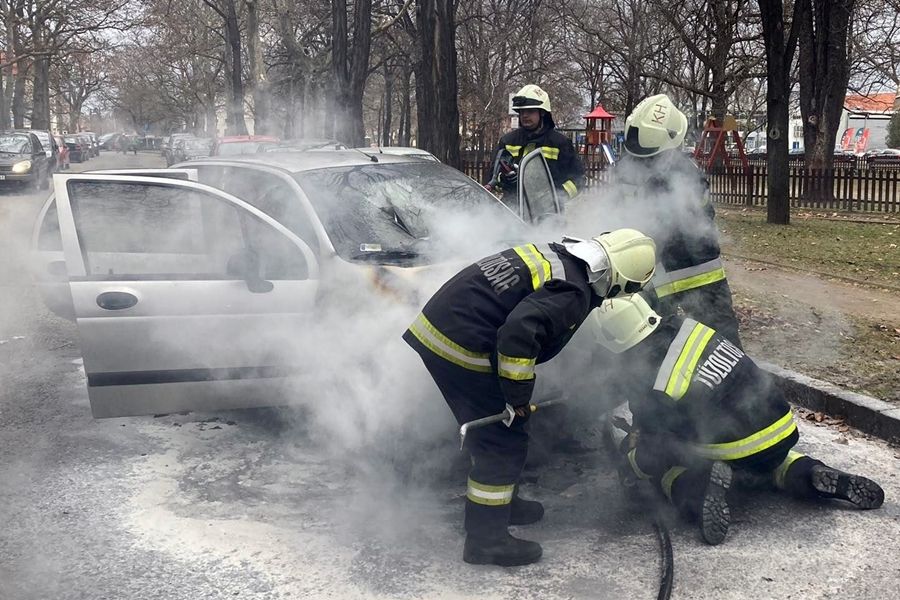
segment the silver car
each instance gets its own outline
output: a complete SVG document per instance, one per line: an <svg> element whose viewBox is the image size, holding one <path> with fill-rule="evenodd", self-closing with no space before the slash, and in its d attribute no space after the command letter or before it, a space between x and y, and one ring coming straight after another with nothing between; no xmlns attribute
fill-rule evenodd
<svg viewBox="0 0 900 600"><path fill-rule="evenodd" d="M503 232L504 239L527 239L527 224L470 178L443 164L392 156L376 159L353 150L201 159L170 169L55 175L55 193L41 210L33 234L34 270L43 300L52 310L77 322L91 407L95 418L285 404L287 390L314 388L325 374L309 371L309 353L318 350L311 334L332 290L348 281L363 311L366 294L380 294L417 303L415 274L434 262L439 243L433 216L458 218L462 232L489 227ZM523 168L524 189L534 198L545 198L553 183L539 178L547 170L542 158ZM471 233L470 246L480 242L477 235Z"/></svg>

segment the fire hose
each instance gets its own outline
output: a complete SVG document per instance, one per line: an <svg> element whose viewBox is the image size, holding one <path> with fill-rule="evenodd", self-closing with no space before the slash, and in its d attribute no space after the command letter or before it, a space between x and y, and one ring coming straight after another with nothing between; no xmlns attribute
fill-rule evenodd
<svg viewBox="0 0 900 600"><path fill-rule="evenodd" d="M663 517L658 509L654 511L653 526L659 543L661 567L660 585L658 591L657 600L670 600L674 582L674 564L673 549L670 534ZM516 416L515 409L507 403L503 412L471 421L462 424L459 431L460 437L460 449L463 449L467 433L474 429L501 422L509 427ZM558 403L555 399L528 405L526 409L532 413Z"/></svg>

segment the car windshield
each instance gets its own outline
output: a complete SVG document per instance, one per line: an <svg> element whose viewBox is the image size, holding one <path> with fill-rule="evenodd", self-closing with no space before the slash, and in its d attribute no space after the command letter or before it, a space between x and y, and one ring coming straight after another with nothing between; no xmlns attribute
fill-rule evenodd
<svg viewBox="0 0 900 600"><path fill-rule="evenodd" d="M209 150L212 144L211 140L203 139L193 139L191 140L186 140L184 143L185 149L190 150Z"/></svg>
<svg viewBox="0 0 900 600"><path fill-rule="evenodd" d="M252 154L260 152L260 147L263 146L268 147L272 143L264 143L252 141L248 141L244 142L228 142L220 144L217 151L219 155L233 155Z"/></svg>
<svg viewBox="0 0 900 600"><path fill-rule="evenodd" d="M24 136L16 135L0 135L0 152L11 154L23 154L27 152L28 138Z"/></svg>
<svg viewBox="0 0 900 600"><path fill-rule="evenodd" d="M433 258L445 249L468 240L472 243L487 243L486 237L495 240L518 238L523 235L525 223L470 178L444 164L424 162L410 163L385 163L348 167L328 168L297 173L295 177L318 213L337 252L343 258L353 260L381 260L392 256L401 259Z"/></svg>

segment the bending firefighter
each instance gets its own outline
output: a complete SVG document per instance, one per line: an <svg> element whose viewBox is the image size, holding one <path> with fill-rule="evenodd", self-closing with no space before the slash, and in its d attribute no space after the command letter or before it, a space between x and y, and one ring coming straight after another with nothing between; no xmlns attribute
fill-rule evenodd
<svg viewBox="0 0 900 600"><path fill-rule="evenodd" d="M800 497L843 499L864 510L880 507L885 493L874 481L829 467L822 462L793 450L800 436L788 402L764 372L733 342L700 322L676 316L660 317L639 294L607 300L589 319L598 344L622 357L621 383L640 390L631 396L632 426L621 447L631 478L650 480L687 518L698 519L703 540L718 545L725 537L731 520L727 497L732 479L732 468L767 478L778 488Z"/></svg>
<svg viewBox="0 0 900 600"><path fill-rule="evenodd" d="M555 129L549 97L545 91L536 85L530 84L520 89L512 99L513 109L519 116L519 127L501 137L495 152L494 176L499 178L499 182L493 179L487 185L491 188L499 184L505 194L517 195L518 175L518 166L522 158L539 147L549 168L555 186L566 193L569 198L576 196L583 187L584 168L569 139Z"/></svg>
<svg viewBox="0 0 900 600"><path fill-rule="evenodd" d="M614 187L625 213L638 219L623 225L636 227L651 236L658 244L658 265L651 285L659 302L654 304L661 314L672 314L680 307L686 315L703 320L739 346L738 325L733 309L730 288L721 262L714 208L708 197L708 183L691 159L681 149L687 129L687 120L666 95L660 94L643 99L626 119L624 147L626 152L615 168Z"/></svg>
<svg viewBox="0 0 900 600"><path fill-rule="evenodd" d="M463 558L468 563L491 563L506 566L529 564L541 558L541 545L510 536L507 526L534 523L544 515L541 503L519 499L516 489L526 458L529 437L525 427L535 381L535 366L553 358L566 345L587 316L605 298L639 290L651 278L655 262L654 241L635 230L622 229L601 235L591 240L517 246L479 260L454 276L430 299L403 337L420 356L459 424L501 412L509 404L518 416L507 426L499 423L470 431L466 438L472 461L468 481L465 514L466 541Z"/></svg>

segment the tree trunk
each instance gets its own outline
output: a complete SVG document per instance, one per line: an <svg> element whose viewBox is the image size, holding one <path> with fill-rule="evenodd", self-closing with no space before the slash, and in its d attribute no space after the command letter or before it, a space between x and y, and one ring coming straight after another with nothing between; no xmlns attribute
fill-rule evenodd
<svg viewBox="0 0 900 600"><path fill-rule="evenodd" d="M371 18L372 0L356 0L354 11L353 46L351 50L348 32L348 16L346 0L332 0L332 22L333 28L332 51L332 66L335 106L333 137L352 146L364 145L365 137L362 106L364 90L368 72L371 38Z"/></svg>
<svg viewBox="0 0 900 600"><path fill-rule="evenodd" d="M457 55L455 43L455 21L457 0L419 0L417 7L417 25L420 43L420 58L416 72L417 123L417 146L431 152L441 161L457 168L460 162L460 152L457 71Z"/></svg>
<svg viewBox="0 0 900 600"><path fill-rule="evenodd" d="M401 85L400 94L401 94L400 109L400 122L398 128L398 144L402 146L410 146L411 112L411 97L412 92L411 85L411 69L405 64L402 71Z"/></svg>
<svg viewBox="0 0 900 600"><path fill-rule="evenodd" d="M77 102L69 105L69 113L68 117L69 125L69 131L79 131L78 124L80 119L82 108L82 103Z"/></svg>
<svg viewBox="0 0 900 600"><path fill-rule="evenodd" d="M35 57L33 65L32 97L33 101L33 105L31 121L31 128L41 130L50 130L50 95L49 91L50 65L50 61L48 56L42 54Z"/></svg>
<svg viewBox="0 0 900 600"><path fill-rule="evenodd" d="M394 73L385 62L384 73L384 102L383 127L381 143L384 146L392 146L393 111L393 95Z"/></svg>
<svg viewBox="0 0 900 600"><path fill-rule="evenodd" d="M227 112L227 130L230 135L246 135L247 131L244 110L244 87L242 77L242 51L239 21L237 13L236 0L226 0L224 8L225 37L228 48L228 57L230 91Z"/></svg>
<svg viewBox="0 0 900 600"><path fill-rule="evenodd" d="M271 134L272 126L270 122L270 100L268 80L266 76L259 33L259 5L258 0L244 0L248 10L247 28L250 82L253 101L254 117L254 133L258 135Z"/></svg>
<svg viewBox="0 0 900 600"><path fill-rule="evenodd" d="M767 143L767 181L768 185L767 204L767 223L788 225L790 221L788 148L789 128L789 99L791 87L790 73L797 42L797 24L793 26L792 30L786 37L784 25L784 7L781 0L758 0L762 19L767 61L767 110L768 120ZM795 5L795 10L810 0L798 0Z"/></svg>
<svg viewBox="0 0 900 600"><path fill-rule="evenodd" d="M796 21L800 27L799 40L800 102L803 127L805 163L808 169L832 169L834 149L849 78L848 42L850 35L850 26L855 0L808 0L795 9ZM824 182L821 191L828 200L834 196L830 182Z"/></svg>
<svg viewBox="0 0 900 600"><path fill-rule="evenodd" d="M24 121L26 110L25 97L27 72L22 67L21 61L19 64L19 70L15 78L12 102L13 123L13 127L17 129L24 129Z"/></svg>

